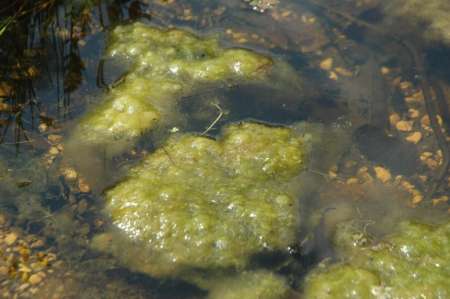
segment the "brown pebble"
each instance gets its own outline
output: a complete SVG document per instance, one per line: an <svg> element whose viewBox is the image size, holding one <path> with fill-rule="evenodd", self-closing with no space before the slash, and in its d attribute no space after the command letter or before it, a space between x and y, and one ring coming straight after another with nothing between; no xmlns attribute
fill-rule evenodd
<svg viewBox="0 0 450 299"><path fill-rule="evenodd" d="M414 195L411 202L412 202L413 205L416 205L423 201L423 196L419 194L415 195Z"/></svg>
<svg viewBox="0 0 450 299"><path fill-rule="evenodd" d="M329 57L330 58L327 58L320 62L319 67L323 70L324 70L328 71L332 69L333 63L333 58Z"/></svg>
<svg viewBox="0 0 450 299"><path fill-rule="evenodd" d="M77 172L72 168L69 167L67 168L62 169L62 173L64 177L67 181L74 181L78 176Z"/></svg>
<svg viewBox="0 0 450 299"><path fill-rule="evenodd" d="M400 82L399 86L402 91L406 91L412 88L413 86L411 82L407 81L403 81L401 82Z"/></svg>
<svg viewBox="0 0 450 299"><path fill-rule="evenodd" d="M408 116L413 119L417 118L421 115L420 114L419 110L411 108L411 109L408 110Z"/></svg>
<svg viewBox="0 0 450 299"><path fill-rule="evenodd" d="M429 168L433 170L437 168L439 166L439 162L433 159L429 158L424 161L424 162L427 166Z"/></svg>
<svg viewBox="0 0 450 299"><path fill-rule="evenodd" d="M334 80L334 81L338 80L338 78L337 74L333 71L332 70L329 74L329 79Z"/></svg>
<svg viewBox="0 0 450 299"><path fill-rule="evenodd" d="M35 248L40 248L44 246L44 241L42 240L38 240L34 242L29 246L34 249Z"/></svg>
<svg viewBox="0 0 450 299"><path fill-rule="evenodd" d="M408 121L400 120L396 125L397 130L403 132L407 132L411 131L413 126L413 122L412 121Z"/></svg>
<svg viewBox="0 0 450 299"><path fill-rule="evenodd" d="M49 135L48 135L47 139L52 143L60 143L62 141L62 137L61 135L51 134Z"/></svg>
<svg viewBox="0 0 450 299"><path fill-rule="evenodd" d="M443 203L447 203L449 199L450 198L446 195L444 195L438 198L433 199L432 202L433 206L439 205L439 204Z"/></svg>
<svg viewBox="0 0 450 299"><path fill-rule="evenodd" d="M41 275L40 276L40 272L39 272L36 274L31 275L29 279L29 283L32 285L36 285L40 283L42 280L43 279Z"/></svg>
<svg viewBox="0 0 450 299"><path fill-rule="evenodd" d="M392 178L390 171L387 169L379 166L375 166L374 169L376 176L381 182L386 183L390 180L391 180L391 176Z"/></svg>
<svg viewBox="0 0 450 299"><path fill-rule="evenodd" d="M424 96L422 91L420 90L410 95L405 97L405 102L408 104L419 104L423 102L424 100Z"/></svg>
<svg viewBox="0 0 450 299"><path fill-rule="evenodd" d="M420 132L415 132L413 133L412 133L406 137L406 141L416 144L420 142L422 138L422 133Z"/></svg>
<svg viewBox="0 0 450 299"><path fill-rule="evenodd" d="M41 123L38 128L39 131L42 132L46 132L48 129L48 125L44 123Z"/></svg>
<svg viewBox="0 0 450 299"><path fill-rule="evenodd" d="M7 234L4 240L7 245L9 246L15 243L18 237L16 233L12 232L12 233Z"/></svg>
<svg viewBox="0 0 450 299"><path fill-rule="evenodd" d="M422 154L421 152L420 159L422 161L424 161L429 158L433 156L433 153L429 152L423 152Z"/></svg>
<svg viewBox="0 0 450 299"><path fill-rule="evenodd" d="M392 113L392 115L391 113L389 117L389 121L391 125L391 126L395 127L397 123L401 120L400 116L396 113Z"/></svg>
<svg viewBox="0 0 450 299"><path fill-rule="evenodd" d="M22 292L26 290L30 285L31 284L26 283L17 288L17 291Z"/></svg>
<svg viewBox="0 0 450 299"><path fill-rule="evenodd" d="M88 193L92 190L91 189L89 185L84 178L80 178L78 181L78 187L80 191L80 192L84 193Z"/></svg>
<svg viewBox="0 0 450 299"><path fill-rule="evenodd" d="M336 73L342 76L347 77L351 77L353 76L353 72L344 68L340 67L337 67L334 69Z"/></svg>
<svg viewBox="0 0 450 299"><path fill-rule="evenodd" d="M9 272L9 268L6 266L0 266L0 275L2 276L6 276Z"/></svg>
<svg viewBox="0 0 450 299"><path fill-rule="evenodd" d="M430 125L430 120L428 116L429 115L426 115L422 117L420 123L421 121L421 126L425 129L429 129Z"/></svg>
<svg viewBox="0 0 450 299"><path fill-rule="evenodd" d="M384 67L381 67L380 71L382 75L388 75L390 73L390 69L388 67L382 66Z"/></svg>
<svg viewBox="0 0 450 299"><path fill-rule="evenodd" d="M58 155L60 151L58 149L56 146L52 146L49 150L49 154L53 156L54 156Z"/></svg>
<svg viewBox="0 0 450 299"><path fill-rule="evenodd" d="M346 182L348 185L357 184L359 182L357 178L349 178Z"/></svg>

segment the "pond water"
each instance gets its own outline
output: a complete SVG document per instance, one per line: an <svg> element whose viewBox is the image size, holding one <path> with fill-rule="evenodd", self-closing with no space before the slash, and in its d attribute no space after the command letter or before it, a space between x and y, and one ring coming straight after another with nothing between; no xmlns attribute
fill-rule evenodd
<svg viewBox="0 0 450 299"><path fill-rule="evenodd" d="M426 5L414 0L319 1L315 0L221 0L63 1L39 0L13 3L0 9L0 59L2 63L0 82L0 297L7 298L366 298L446 298L450 297L449 158L450 50L449 3L435 0Z"/></svg>

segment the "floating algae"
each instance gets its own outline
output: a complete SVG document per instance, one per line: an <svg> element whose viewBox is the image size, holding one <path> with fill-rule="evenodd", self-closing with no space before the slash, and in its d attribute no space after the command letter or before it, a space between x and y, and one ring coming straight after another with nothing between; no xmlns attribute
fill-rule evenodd
<svg viewBox="0 0 450 299"><path fill-rule="evenodd" d="M329 266L320 266L307 276L305 284L305 298L311 299L316 298L396 298L403 299L426 298L450 298L450 222L435 227L406 221L401 223L396 233L373 245L364 233L358 232L349 223L341 224L336 233L336 244L344 261L340 263Z"/></svg>
<svg viewBox="0 0 450 299"><path fill-rule="evenodd" d="M118 153L131 144L141 135L161 123L169 123L175 118L177 101L183 96L191 94L195 88L205 85L254 80L261 80L266 77L273 63L271 59L248 50L240 49L226 49L220 46L217 39L211 38L200 38L186 31L176 29L164 30L148 26L141 23L116 27L112 32L106 57L127 61L132 64L122 83L112 89L103 102L80 121L72 136L72 144L86 144L94 146L108 146L108 152L113 155Z"/></svg>
<svg viewBox="0 0 450 299"><path fill-rule="evenodd" d="M126 267L158 277L186 277L197 271L206 271L219 273L223 270L241 270L247 268L251 256L258 253L285 250L295 241L299 220L296 188L292 182L305 166L305 145L302 138L291 128L276 128L254 123L242 123L228 126L218 140L186 134L171 137L164 146L148 156L141 164L133 169L125 180L106 193L105 211L112 219L113 227L110 231L94 238L93 247L114 254ZM196 280L188 276L190 281Z"/></svg>

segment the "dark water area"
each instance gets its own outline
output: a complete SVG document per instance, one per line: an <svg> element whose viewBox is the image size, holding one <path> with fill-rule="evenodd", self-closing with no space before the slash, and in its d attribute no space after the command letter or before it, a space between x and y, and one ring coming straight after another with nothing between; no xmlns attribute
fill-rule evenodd
<svg viewBox="0 0 450 299"><path fill-rule="evenodd" d="M430 37L416 28L421 21L428 26L431 21L403 12L383 0L351 1L216 0L68 1L37 0L11 2L0 10L0 297L11 298L223 298L210 289L208 278L214 280L214 288L238 275L256 270L281 276L290 291L281 298L262 294L262 299L305 298L305 278L318 267L341 261L333 238L339 225L350 221L376 241L395 232L402 221L412 220L434 225L448 222L450 190L448 132L450 124L450 33L434 26ZM115 223L104 211L107 194L127 178L131 169L160 148L165 150L166 141L182 132L222 140L225 127L241 122L256 123L275 128L288 127L310 142L306 168L289 186L297 196L299 220L294 243L282 250L263 250L249 257L248 263L240 268L189 269L180 274L157 277L128 266L115 255L92 245L97 236L109 232ZM74 138L80 123L133 75L133 61L112 59L107 51L113 29L136 23L162 29L181 29L203 38L214 37L224 49L241 48L268 57L276 69L268 80L222 80L187 88L162 114L169 117L124 147L107 144L88 146ZM136 252L124 245L123 251Z"/></svg>

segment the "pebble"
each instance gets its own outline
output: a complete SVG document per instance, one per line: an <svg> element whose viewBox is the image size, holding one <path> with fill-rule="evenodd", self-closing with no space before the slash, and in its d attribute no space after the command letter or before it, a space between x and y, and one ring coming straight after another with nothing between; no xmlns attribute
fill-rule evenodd
<svg viewBox="0 0 450 299"><path fill-rule="evenodd" d="M34 249L35 248L40 248L44 246L44 241L42 240L38 240L34 242L29 246Z"/></svg>
<svg viewBox="0 0 450 299"><path fill-rule="evenodd" d="M38 128L39 131L42 132L46 132L48 129L48 125L44 123L41 123Z"/></svg>
<svg viewBox="0 0 450 299"><path fill-rule="evenodd" d="M413 205L416 205L423 201L423 196L419 194L415 195L414 195L411 202L412 202Z"/></svg>
<svg viewBox="0 0 450 299"><path fill-rule="evenodd" d="M376 176L381 182L386 183L392 178L391 174L389 170L385 168L380 166L375 166L374 169Z"/></svg>
<svg viewBox="0 0 450 299"><path fill-rule="evenodd" d="M34 274L30 276L29 280L28 280L31 285L35 285L39 284L42 280L43 278L40 274L40 272L36 273L38 274Z"/></svg>
<svg viewBox="0 0 450 299"><path fill-rule="evenodd" d="M390 121L391 126L395 127L396 125L401 119L399 115L400 114L395 113L391 113L393 114L390 114L389 119L389 123Z"/></svg>
<svg viewBox="0 0 450 299"><path fill-rule="evenodd" d="M64 168L62 169L62 173L64 177L67 181L73 181L77 179L78 175L76 171L72 168L68 167L69 168Z"/></svg>
<svg viewBox="0 0 450 299"><path fill-rule="evenodd" d="M4 240L7 245L9 246L15 243L18 237L16 233L12 232L12 233L7 234Z"/></svg>
<svg viewBox="0 0 450 299"><path fill-rule="evenodd" d="M420 114L419 110L411 108L408 111L408 116L413 119L417 118L421 115Z"/></svg>
<svg viewBox="0 0 450 299"><path fill-rule="evenodd" d="M424 96L422 91L420 90L410 95L405 97L405 102L408 104L419 104L423 102L424 100Z"/></svg>
<svg viewBox="0 0 450 299"><path fill-rule="evenodd" d="M388 67L382 66L384 67L381 67L380 71L382 75L388 75L390 73L390 69Z"/></svg>
<svg viewBox="0 0 450 299"><path fill-rule="evenodd" d="M333 63L333 58L329 57L330 58L327 58L320 62L319 67L323 70L324 70L328 71L332 69Z"/></svg>
<svg viewBox="0 0 450 299"><path fill-rule="evenodd" d="M433 199L432 202L433 206L439 205L439 204L443 203L447 203L449 199L450 198L446 195L444 195L438 198Z"/></svg>
<svg viewBox="0 0 450 299"><path fill-rule="evenodd" d="M397 121L396 127L398 131L404 132L408 132L412 130L413 126L413 122L412 121L408 121L402 120L398 122Z"/></svg>
<svg viewBox="0 0 450 299"><path fill-rule="evenodd" d="M344 68L340 67L337 67L334 69L336 73L342 76L347 77L351 77L353 76L353 72Z"/></svg>
<svg viewBox="0 0 450 299"><path fill-rule="evenodd" d="M22 285L17 289L17 291L22 292L26 290L30 285L31 284L26 283Z"/></svg>
<svg viewBox="0 0 450 299"><path fill-rule="evenodd" d="M402 91L407 91L411 89L412 87L413 89L413 84L411 82L407 81L403 81L401 82L400 82L399 86Z"/></svg>
<svg viewBox="0 0 450 299"><path fill-rule="evenodd" d="M413 133L412 133L406 137L406 141L410 142L414 144L416 144L420 142L422 138L422 133L420 132L415 132Z"/></svg>
<svg viewBox="0 0 450 299"><path fill-rule="evenodd" d="M357 178L349 178L346 182L348 185L357 184L359 182Z"/></svg>
<svg viewBox="0 0 450 299"><path fill-rule="evenodd" d="M329 79L334 80L334 81L338 80L338 78L337 74L333 71L332 70L329 74Z"/></svg>
<svg viewBox="0 0 450 299"><path fill-rule="evenodd" d="M49 135L48 135L47 139L52 143L60 143L62 141L62 137L61 135L51 134Z"/></svg>
<svg viewBox="0 0 450 299"><path fill-rule="evenodd" d="M59 154L59 151L57 147L56 146L52 146L49 150L49 154L53 156L55 156Z"/></svg>
<svg viewBox="0 0 450 299"><path fill-rule="evenodd" d="M91 189L89 185L84 178L80 178L78 182L78 187L80 191L80 192L84 193L88 193L92 190Z"/></svg>
<svg viewBox="0 0 450 299"><path fill-rule="evenodd" d="M429 130L430 128L430 120L428 116L429 115L426 115L422 117L420 121L421 125L424 129Z"/></svg>
<svg viewBox="0 0 450 299"><path fill-rule="evenodd" d="M6 276L9 272L9 268L6 266L0 266L0 275L2 276Z"/></svg>
<svg viewBox="0 0 450 299"><path fill-rule="evenodd" d="M429 158L433 156L433 153L429 152L423 152L422 154L421 152L420 159L422 161L424 161Z"/></svg>

